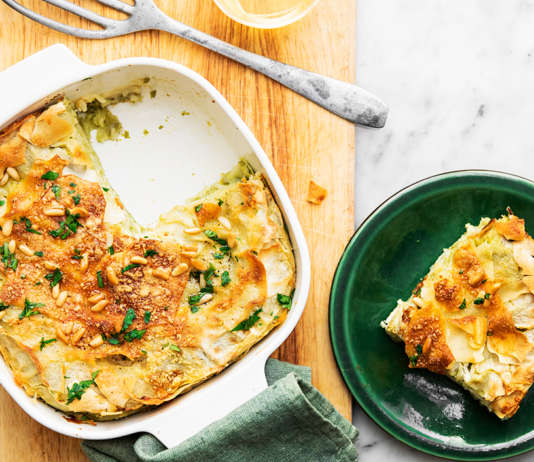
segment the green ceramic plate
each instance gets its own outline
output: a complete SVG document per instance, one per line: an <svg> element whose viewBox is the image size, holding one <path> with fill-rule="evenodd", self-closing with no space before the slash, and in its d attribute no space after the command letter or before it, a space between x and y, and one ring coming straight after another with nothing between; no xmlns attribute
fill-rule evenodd
<svg viewBox="0 0 534 462"><path fill-rule="evenodd" d="M359 228L350 241L341 259L332 284L330 303L330 333L338 366L352 394L371 418L394 437L415 448L431 454L457 460L485 460L507 457L534 449L534 386L524 399L518 412L508 421L501 421L482 406L467 392L446 377L417 369L409 369L403 346L392 341L379 325L396 305L397 298L406 299L445 247L450 246L465 230L465 223L477 224L482 216L499 217L509 205L517 216L525 218L528 232L534 234L534 184L522 178L502 173L485 171L459 171L431 177L402 190L382 204Z"/></svg>

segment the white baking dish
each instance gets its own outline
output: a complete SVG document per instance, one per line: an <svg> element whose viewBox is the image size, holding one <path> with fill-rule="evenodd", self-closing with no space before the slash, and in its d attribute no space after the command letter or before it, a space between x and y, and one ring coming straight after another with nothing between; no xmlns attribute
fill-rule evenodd
<svg viewBox="0 0 534 462"><path fill-rule="evenodd" d="M310 282L310 263L306 243L296 215L285 190L271 163L250 130L219 92L201 76L182 66L168 61L149 58L131 58L96 66L84 64L63 45L55 45L36 54L0 73L0 129L29 111L37 109L60 93L72 98L89 93L111 91L142 77L150 77L150 86L157 92L154 98L147 96L137 105L125 104L112 108L132 137L128 140L95 145L109 179L126 206L142 224L149 224L172 206L183 201L220 177L220 173L233 167L240 157L246 157L255 168L264 173L283 213L295 254L297 277L293 306L285 322L258 344L245 356L222 373L186 394L158 408L116 421L87 425L68 422L62 414L38 400L30 398L15 384L9 368L0 359L0 383L20 406L33 418L47 427L63 434L83 439L108 439L138 432L150 432L168 447L178 444L257 394L267 387L264 371L265 360L287 337L294 328L304 309Z"/></svg>

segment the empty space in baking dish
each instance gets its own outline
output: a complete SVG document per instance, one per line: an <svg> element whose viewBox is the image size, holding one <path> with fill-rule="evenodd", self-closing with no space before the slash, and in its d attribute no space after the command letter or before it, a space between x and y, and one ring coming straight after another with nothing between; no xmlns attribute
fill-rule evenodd
<svg viewBox="0 0 534 462"><path fill-rule="evenodd" d="M92 144L100 159L106 175L125 206L139 223L146 226L155 222L160 214L194 196L207 186L220 180L221 174L233 168L241 158L246 158L256 168L260 167L249 144L232 121L209 94L190 79L168 70L152 66L139 65L117 68L69 86L64 90L65 96L74 101L82 96L117 91L140 79L149 78L149 82L142 86L142 101L138 103L120 103L109 108L119 118L127 134L116 141L96 142L93 135Z"/></svg>

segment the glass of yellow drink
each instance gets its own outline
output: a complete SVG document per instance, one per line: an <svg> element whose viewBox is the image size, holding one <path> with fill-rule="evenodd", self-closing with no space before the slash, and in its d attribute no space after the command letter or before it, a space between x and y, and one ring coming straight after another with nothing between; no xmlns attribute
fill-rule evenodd
<svg viewBox="0 0 534 462"><path fill-rule="evenodd" d="M218 7L228 16L240 23L257 28L275 28L284 26L296 21L308 13L311 9L319 0L214 0Z"/></svg>

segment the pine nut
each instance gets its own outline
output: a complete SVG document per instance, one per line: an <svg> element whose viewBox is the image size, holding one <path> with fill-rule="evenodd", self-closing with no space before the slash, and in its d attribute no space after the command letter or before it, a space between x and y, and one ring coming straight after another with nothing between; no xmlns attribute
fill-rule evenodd
<svg viewBox="0 0 534 462"><path fill-rule="evenodd" d="M196 227L192 228L188 228L183 230L184 233L192 235L197 234L198 234L202 231L200 228Z"/></svg>
<svg viewBox="0 0 534 462"><path fill-rule="evenodd" d="M103 339L101 334L99 334L95 336L89 343L91 347L97 347L103 344Z"/></svg>
<svg viewBox="0 0 534 462"><path fill-rule="evenodd" d="M157 268L153 270L153 275L158 278L165 280L168 280L169 278L169 271L165 269L161 268Z"/></svg>
<svg viewBox="0 0 534 462"><path fill-rule="evenodd" d="M134 256L131 258L131 262L134 263L144 265L146 265L148 262L146 258L138 256Z"/></svg>
<svg viewBox="0 0 534 462"><path fill-rule="evenodd" d="M32 256L34 255L34 251L31 248L24 244L20 244L19 246L19 250L23 253L28 256Z"/></svg>
<svg viewBox="0 0 534 462"><path fill-rule="evenodd" d="M63 330L64 333L68 335L72 332L74 325L72 321L68 321L70 322L65 323L62 330Z"/></svg>
<svg viewBox="0 0 534 462"><path fill-rule="evenodd" d="M63 305L66 300L68 293L67 291L61 291L58 296L56 300L56 305L60 307L61 306Z"/></svg>
<svg viewBox="0 0 534 462"><path fill-rule="evenodd" d="M105 297L105 294L101 293L96 294L88 298L88 301L92 304L93 304L101 300Z"/></svg>
<svg viewBox="0 0 534 462"><path fill-rule="evenodd" d="M58 208L48 208L43 211L44 215L49 216L63 216L65 213L65 209L63 208Z"/></svg>
<svg viewBox="0 0 534 462"><path fill-rule="evenodd" d="M58 265L55 263L48 260L47 260L43 262L43 264L45 267L47 269L52 271L58 268Z"/></svg>
<svg viewBox="0 0 534 462"><path fill-rule="evenodd" d="M60 291L60 287L59 284L56 284L52 289L52 297L55 299L57 299L59 295Z"/></svg>
<svg viewBox="0 0 534 462"><path fill-rule="evenodd" d="M196 257L198 254L198 252L196 251L182 251L181 254L183 256L193 258L191 257Z"/></svg>
<svg viewBox="0 0 534 462"><path fill-rule="evenodd" d="M75 344L81 339L86 331L86 327L82 327L79 329L73 334L72 339L72 343Z"/></svg>
<svg viewBox="0 0 534 462"><path fill-rule="evenodd" d="M201 297L201 298L198 303L198 305L207 303L208 302L213 299L213 294L207 293Z"/></svg>
<svg viewBox="0 0 534 462"><path fill-rule="evenodd" d="M62 329L58 327L57 329L56 327L56 335L66 344L70 343L67 336Z"/></svg>
<svg viewBox="0 0 534 462"><path fill-rule="evenodd" d="M423 345L422 350L423 354L425 354L429 351L432 344L432 340L431 336L427 336Z"/></svg>
<svg viewBox="0 0 534 462"><path fill-rule="evenodd" d="M4 311L1 311L0 314L0 319L1 321L3 317L4 317L6 313L5 309Z"/></svg>
<svg viewBox="0 0 534 462"><path fill-rule="evenodd" d="M196 269L202 271L204 271L208 269L208 264L202 260L195 258L194 257L191 261L192 266Z"/></svg>
<svg viewBox="0 0 534 462"><path fill-rule="evenodd" d="M109 301L107 300L101 300L91 307L91 311L96 312L102 311L109 303Z"/></svg>
<svg viewBox="0 0 534 462"><path fill-rule="evenodd" d="M16 241L12 239L11 241L10 239L8 246L8 250L12 253L14 253L16 249Z"/></svg>
<svg viewBox="0 0 534 462"><path fill-rule="evenodd" d="M230 222L226 217L222 216L220 216L219 218L218 216L218 220L226 229L230 230L232 227Z"/></svg>
<svg viewBox="0 0 534 462"><path fill-rule="evenodd" d="M0 180L0 186L5 186L9 179L9 175L6 173L4 173L4 174Z"/></svg>
<svg viewBox="0 0 534 462"><path fill-rule="evenodd" d="M8 167L6 171L7 174L12 178L17 181L19 181L20 180L20 176L17 170L13 167Z"/></svg>
<svg viewBox="0 0 534 462"><path fill-rule="evenodd" d="M117 285L119 284L119 280L115 271L112 266L108 266L106 269L106 275L109 282L113 285Z"/></svg>
<svg viewBox="0 0 534 462"><path fill-rule="evenodd" d="M13 220L7 220L3 223L2 228L2 234L7 237L8 236L11 234L13 226Z"/></svg>
<svg viewBox="0 0 534 462"><path fill-rule="evenodd" d="M89 216L89 212L85 208L81 207L73 207L75 208L71 209L71 214L74 215L78 214L81 217L85 217Z"/></svg>
<svg viewBox="0 0 534 462"><path fill-rule="evenodd" d="M202 275L199 279L199 284L201 289L204 289L202 288L206 287L206 281L204 276Z"/></svg>
<svg viewBox="0 0 534 462"><path fill-rule="evenodd" d="M177 276L183 273L188 269L188 265L186 263L182 263L180 264L172 270L171 275L173 276Z"/></svg>
<svg viewBox="0 0 534 462"><path fill-rule="evenodd" d="M80 267L81 271L85 272L87 270L89 262L88 261L88 255L89 254L85 253L82 255L82 259L80 261Z"/></svg>
<svg viewBox="0 0 534 462"><path fill-rule="evenodd" d="M415 305L419 307L421 307L423 306L423 302L421 298L419 297L415 297L412 299Z"/></svg>

